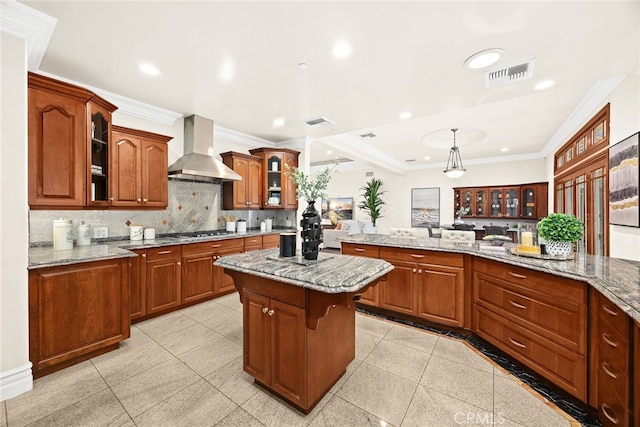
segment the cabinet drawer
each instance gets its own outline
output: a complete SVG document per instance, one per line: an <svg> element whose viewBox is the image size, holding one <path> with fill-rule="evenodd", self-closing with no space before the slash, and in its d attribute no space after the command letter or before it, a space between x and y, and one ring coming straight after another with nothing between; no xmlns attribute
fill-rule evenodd
<svg viewBox="0 0 640 427"><path fill-rule="evenodd" d="M501 349L532 368L555 384L581 400L586 401L587 363L585 356L569 350L516 324L510 322L506 319L481 307L476 306L476 325L478 334Z"/></svg>
<svg viewBox="0 0 640 427"><path fill-rule="evenodd" d="M243 239L244 243L244 247L245 251L260 249L262 249L263 241L263 240L262 236L252 236L250 237L246 237Z"/></svg>
<svg viewBox="0 0 640 427"><path fill-rule="evenodd" d="M265 248L275 248L279 247L280 241L280 235L278 234L269 234L271 235L266 235L262 236L263 241L262 241L264 249Z"/></svg>
<svg viewBox="0 0 640 427"><path fill-rule="evenodd" d="M570 302L578 304L586 304L587 298L587 288L585 283L559 277L554 275L543 273L520 267L484 260L474 259L474 271L483 273L538 292L545 295L558 298L566 302Z"/></svg>
<svg viewBox="0 0 640 427"><path fill-rule="evenodd" d="M158 248L148 249L147 252L147 262L152 261L158 260L180 258L181 256L181 247L176 245L171 246L167 246Z"/></svg>
<svg viewBox="0 0 640 427"><path fill-rule="evenodd" d="M629 348L626 346L615 348L601 342L600 341L599 348L598 385L603 381L608 381L612 389L623 402L629 402L629 377L628 373L630 372Z"/></svg>
<svg viewBox="0 0 640 427"><path fill-rule="evenodd" d="M631 424L630 420L631 414L626 404L617 396L611 383L605 379L603 380L600 374L598 385L598 393L600 397L600 402L597 409L598 411L598 417L604 426L630 426Z"/></svg>
<svg viewBox="0 0 640 427"><path fill-rule="evenodd" d="M458 254L446 253L434 251L426 251L418 250L382 247L380 250L380 258L387 260L391 260L415 262L456 267L463 267L463 254Z"/></svg>
<svg viewBox="0 0 640 427"><path fill-rule="evenodd" d="M226 240L217 240L205 242L193 243L182 245L182 252L183 256L194 254L217 252L221 250L236 249L241 252L243 247L243 239L230 239Z"/></svg>
<svg viewBox="0 0 640 427"><path fill-rule="evenodd" d="M474 301L514 322L519 323L525 327L562 345L571 350L582 354L586 354L586 306L564 301L535 292L523 287L516 286L506 281L481 273L476 273L474 292Z"/></svg>
<svg viewBox="0 0 640 427"><path fill-rule="evenodd" d="M343 242L342 245L341 253L345 255L351 255L367 257L374 258L379 258L380 253L380 249L378 246L364 245L359 244L347 243Z"/></svg>
<svg viewBox="0 0 640 427"><path fill-rule="evenodd" d="M600 332L612 336L616 334L623 340L627 342L629 341L631 327L630 317L614 304L601 294L599 294L597 311L598 310Z"/></svg>

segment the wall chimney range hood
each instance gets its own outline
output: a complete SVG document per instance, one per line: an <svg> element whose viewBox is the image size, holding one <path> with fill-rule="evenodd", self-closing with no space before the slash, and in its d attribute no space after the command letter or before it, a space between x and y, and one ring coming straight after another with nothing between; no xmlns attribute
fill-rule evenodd
<svg viewBox="0 0 640 427"><path fill-rule="evenodd" d="M192 115L184 118L184 155L171 165L168 169L169 178L180 179L203 182L218 183L226 181L237 181L242 180L242 177L210 154L213 148L213 121L196 115Z"/></svg>

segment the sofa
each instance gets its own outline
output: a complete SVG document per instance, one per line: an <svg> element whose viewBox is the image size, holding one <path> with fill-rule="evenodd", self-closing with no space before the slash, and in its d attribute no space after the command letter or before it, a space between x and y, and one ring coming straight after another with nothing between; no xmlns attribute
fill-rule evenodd
<svg viewBox="0 0 640 427"><path fill-rule="evenodd" d="M376 230L371 221L365 221L346 220L342 221L339 221L335 229L327 229L323 230L323 248L330 248L341 249L341 244L339 238L343 236L359 234L376 234Z"/></svg>

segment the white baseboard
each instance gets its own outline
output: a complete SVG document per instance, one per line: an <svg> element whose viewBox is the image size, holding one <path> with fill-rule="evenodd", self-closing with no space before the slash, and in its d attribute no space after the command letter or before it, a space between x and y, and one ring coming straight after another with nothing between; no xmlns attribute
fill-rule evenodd
<svg viewBox="0 0 640 427"><path fill-rule="evenodd" d="M0 402L4 401L31 390L33 386L32 364L30 361L29 363L6 372L0 372Z"/></svg>

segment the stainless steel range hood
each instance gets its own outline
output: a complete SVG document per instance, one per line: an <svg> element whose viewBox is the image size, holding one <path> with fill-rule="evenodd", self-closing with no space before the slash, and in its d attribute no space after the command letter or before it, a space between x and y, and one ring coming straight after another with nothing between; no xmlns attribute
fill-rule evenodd
<svg viewBox="0 0 640 427"><path fill-rule="evenodd" d="M242 180L241 176L212 156L213 144L213 121L196 115L192 115L184 118L184 155L180 158L168 168L169 178L183 179L195 181L217 183L227 181L235 181Z"/></svg>

